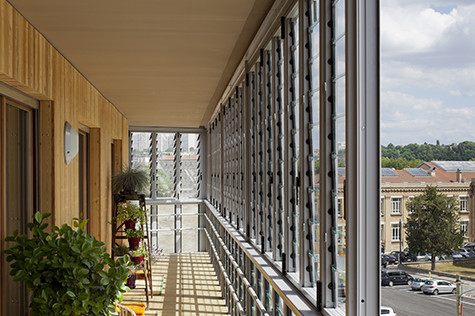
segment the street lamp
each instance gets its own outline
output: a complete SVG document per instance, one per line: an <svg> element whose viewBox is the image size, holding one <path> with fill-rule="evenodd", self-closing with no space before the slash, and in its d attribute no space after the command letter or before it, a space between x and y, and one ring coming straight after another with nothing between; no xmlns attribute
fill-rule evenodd
<svg viewBox="0 0 475 316"><path fill-rule="evenodd" d="M399 243L400 249L398 256L399 254L399 258L398 261L400 266L402 264L401 260L402 244L402 221L400 218L399 223L399 227L400 239Z"/></svg>

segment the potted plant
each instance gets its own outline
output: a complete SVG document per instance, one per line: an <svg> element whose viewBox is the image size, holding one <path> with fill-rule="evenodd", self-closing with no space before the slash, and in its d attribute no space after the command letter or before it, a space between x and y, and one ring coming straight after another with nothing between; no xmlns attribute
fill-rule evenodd
<svg viewBox="0 0 475 316"><path fill-rule="evenodd" d="M114 256L119 257L127 255L129 251L129 247L128 247L124 245L118 245L113 249L114 255Z"/></svg>
<svg viewBox="0 0 475 316"><path fill-rule="evenodd" d="M129 275L127 279L126 286L130 288L130 289L134 289L136 286L136 281L137 277L136 270L137 272L137 267L136 265L132 265L129 269Z"/></svg>
<svg viewBox="0 0 475 316"><path fill-rule="evenodd" d="M130 260L136 264L137 265L141 263L146 255L149 254L147 253L149 252L142 248L138 248L129 252Z"/></svg>
<svg viewBox="0 0 475 316"><path fill-rule="evenodd" d="M126 236L128 240L129 244L129 248L132 250L137 249L140 243L140 242L144 235L143 236L143 231L140 229L136 230L128 229L126 231Z"/></svg>
<svg viewBox="0 0 475 316"><path fill-rule="evenodd" d="M145 220L145 214L144 210L142 210L140 206L136 204L133 204L129 201L118 203L117 214L116 218L118 222L125 222L125 229L135 229L136 223L138 219L142 224Z"/></svg>
<svg viewBox="0 0 475 316"><path fill-rule="evenodd" d="M84 231L85 222L74 222L75 229L65 224L60 227L53 226L50 232L45 231L48 225L42 221L50 215L37 212L34 216L32 222L27 224L31 237L27 235L19 235L18 231L14 231L12 236L7 237L5 241L15 243L5 253L11 266L11 273L16 281L24 281L31 294L30 307L32 315L108 315L114 312L114 305L126 289L124 285L129 273L129 263L127 255L114 261L107 253L104 244L88 234Z"/></svg>
<svg viewBox="0 0 475 316"><path fill-rule="evenodd" d="M149 178L147 173L144 169L133 168L129 165L124 171L119 173L112 177L112 189L114 193L128 195L135 195L139 193L143 193L146 189L149 184Z"/></svg>

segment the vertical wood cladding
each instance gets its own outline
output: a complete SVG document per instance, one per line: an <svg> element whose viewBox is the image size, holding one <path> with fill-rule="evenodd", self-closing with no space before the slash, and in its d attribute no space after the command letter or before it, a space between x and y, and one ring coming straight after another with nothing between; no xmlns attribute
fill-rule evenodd
<svg viewBox="0 0 475 316"><path fill-rule="evenodd" d="M91 223L92 233L109 246L110 234L107 223L110 219L111 200L110 181L112 170L111 144L115 139L127 142L128 132L128 120L94 87L31 25L5 0L0 0L0 81L19 90L32 97L45 102L40 102L40 116L42 124L53 124L43 126L40 135L40 157L40 178L40 198L42 211L54 211L54 224L71 223L74 217L79 217L79 192L78 159L75 159L67 166L63 156L63 134L64 124L67 120L77 131L80 123L90 128L94 145L92 145L94 159L91 159L92 185L95 196L92 204L91 212L96 223ZM122 146L121 162L127 162L127 146Z"/></svg>

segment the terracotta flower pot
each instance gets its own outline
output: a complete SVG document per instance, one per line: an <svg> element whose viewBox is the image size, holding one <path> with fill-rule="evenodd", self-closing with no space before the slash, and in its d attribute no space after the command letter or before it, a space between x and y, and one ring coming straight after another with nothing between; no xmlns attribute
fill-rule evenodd
<svg viewBox="0 0 475 316"><path fill-rule="evenodd" d="M135 262L133 263L137 265L140 264L142 262L144 257L143 256L135 257L131 256L130 258L132 262Z"/></svg>
<svg viewBox="0 0 475 316"><path fill-rule="evenodd" d="M136 220L134 219L130 219L125 222L125 227L126 229L130 229L135 230Z"/></svg>
<svg viewBox="0 0 475 316"><path fill-rule="evenodd" d="M129 245L129 249L134 250L138 248L140 244L141 238L139 237L131 237L129 238L128 239Z"/></svg>

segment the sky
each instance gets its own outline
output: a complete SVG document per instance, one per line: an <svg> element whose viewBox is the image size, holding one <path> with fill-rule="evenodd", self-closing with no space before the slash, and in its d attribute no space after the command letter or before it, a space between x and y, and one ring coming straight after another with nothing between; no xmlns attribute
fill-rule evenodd
<svg viewBox="0 0 475 316"><path fill-rule="evenodd" d="M381 20L380 42L381 46L381 142L384 146L391 142L395 145L434 143L439 140L441 144L451 144L468 140L475 141L475 0L451 0L385 0L380 2L381 12L380 16Z"/></svg>

